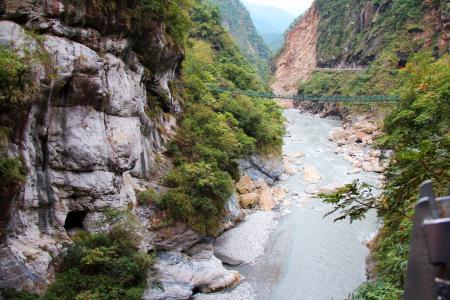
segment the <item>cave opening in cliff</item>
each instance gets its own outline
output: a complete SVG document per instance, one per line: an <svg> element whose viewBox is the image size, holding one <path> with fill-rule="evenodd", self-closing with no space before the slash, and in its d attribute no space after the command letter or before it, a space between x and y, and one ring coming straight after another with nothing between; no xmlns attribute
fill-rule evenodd
<svg viewBox="0 0 450 300"><path fill-rule="evenodd" d="M192 292L192 295L194 295L198 294L202 292L201 289L201 287L200 286L196 286L196 288L195 286Z"/></svg>
<svg viewBox="0 0 450 300"><path fill-rule="evenodd" d="M85 211L72 211L68 213L68 214L65 221L64 227L66 231L72 229L84 229L83 226L83 222L86 216L87 212Z"/></svg>

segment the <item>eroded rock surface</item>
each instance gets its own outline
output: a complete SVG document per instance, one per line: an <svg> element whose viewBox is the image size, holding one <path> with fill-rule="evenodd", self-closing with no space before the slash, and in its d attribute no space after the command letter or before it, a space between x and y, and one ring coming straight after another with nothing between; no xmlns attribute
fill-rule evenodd
<svg viewBox="0 0 450 300"><path fill-rule="evenodd" d="M227 270L222 266L222 262L213 255L212 244L208 243L200 243L192 248L190 256L179 252L164 252L159 254L158 261L155 267L159 271L159 275L158 279L161 286L147 289L144 294L143 299L148 300L189 299L192 295L194 289L203 292L213 292L228 287L232 286L240 282L241 277L237 271Z"/></svg>
<svg viewBox="0 0 450 300"><path fill-rule="evenodd" d="M250 177L254 181L264 181L272 185L281 175L283 171L283 167L281 159L276 157L270 158L265 158L255 155L253 155L244 160L240 160L239 163L240 171L246 176Z"/></svg>

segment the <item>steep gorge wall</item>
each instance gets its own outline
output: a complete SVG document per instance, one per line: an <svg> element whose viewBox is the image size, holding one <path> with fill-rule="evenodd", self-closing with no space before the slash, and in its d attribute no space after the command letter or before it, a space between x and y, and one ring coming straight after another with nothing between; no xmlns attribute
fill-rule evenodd
<svg viewBox="0 0 450 300"><path fill-rule="evenodd" d="M0 5L0 45L13 49L21 56L28 52L37 57L33 65L34 79L39 87L32 103L22 106L1 104L0 123L13 129L13 137L8 146L8 155L22 160L28 172L25 183L7 197L1 214L0 267L0 286L41 292L52 279L54 271L53 260L70 240L69 234L81 228L95 232L98 218L107 207L133 208L145 228L141 251L155 249L167 251L157 267L164 268L164 290L150 288L145 295L145 299L164 299L168 297L189 297L195 288L207 291L229 286L239 280L238 272L225 270L218 259L213 256L209 242L182 223L163 230L153 229L151 220L157 218L159 211L153 206L137 207L136 193L150 187L159 188L156 181L171 165L164 155L166 142L172 138L176 129L176 119L182 111L181 100L174 95L169 87L176 78L183 53L166 33L164 25L149 19L143 20L138 31L133 28L132 16L125 14L127 7L103 7L94 1L89 1L80 6L57 0L29 1L5 0ZM228 217L231 223L240 212L236 200L230 199L230 208L236 214ZM203 254L188 254L193 245ZM180 280L180 268L185 272Z"/></svg>
<svg viewBox="0 0 450 300"><path fill-rule="evenodd" d="M299 82L308 78L312 72L312 69L316 68L317 62L316 52L318 39L319 11L314 4L297 23L293 27L288 33L285 39L285 43L283 48L275 62L276 69L272 86L275 93L293 95L297 93Z"/></svg>

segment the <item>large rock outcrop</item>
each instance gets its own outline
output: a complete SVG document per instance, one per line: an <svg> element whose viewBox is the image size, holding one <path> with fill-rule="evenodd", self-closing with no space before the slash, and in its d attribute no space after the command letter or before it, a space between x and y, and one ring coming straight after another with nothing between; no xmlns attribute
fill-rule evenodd
<svg viewBox="0 0 450 300"><path fill-rule="evenodd" d="M188 250L188 254L177 252L165 252L160 254L156 267L160 270L159 281L162 287L154 287L146 290L143 300L160 300L183 299L189 299L193 294L192 290L205 293L217 291L238 283L241 281L241 276L237 271L229 270L224 270L221 261L213 255L213 244L205 241L194 246Z"/></svg>
<svg viewBox="0 0 450 300"><path fill-rule="evenodd" d="M0 3L0 45L10 47L20 55L34 56L34 79L40 88L32 103L20 108L22 114L16 115L17 110L1 108L0 113L0 126L9 126L8 121L17 119L13 129L14 136L9 145L10 156L20 158L28 171L25 183L7 199L6 211L2 212L0 251L0 286L40 292L47 286L53 275L52 259L62 251L64 243L71 242L68 234L74 227L95 231L98 217L106 207L132 207L147 229L141 249L168 251L181 258L176 265L182 269L196 262L190 273L194 277L208 269L211 275L203 274L200 281L205 290L214 290L234 284L239 276L226 270L212 254L206 259L195 258L179 251L186 251L203 238L182 224L160 231L149 226L150 221L157 213L153 207L137 207L135 192L156 185L151 182L160 177L171 166L164 156L164 144L171 139L176 129L176 118L181 111L180 101L172 95L168 84L176 79L183 54L164 31L164 25L150 20L142 21L140 30L135 29L120 6L113 10L103 10L91 0L80 6L57 0L27 1L7 0ZM224 222L228 227L241 216L234 197L226 207L231 213ZM178 296L182 298L200 284L193 283ZM173 281L172 286L186 284ZM159 263L165 269L164 260Z"/></svg>
<svg viewBox="0 0 450 300"><path fill-rule="evenodd" d="M301 18L286 35L284 46L280 54L277 58L275 64L276 69L272 86L275 93L280 94L284 94L295 95L298 90L298 86L299 82L308 79L314 69L317 65L316 51L318 36L319 12L314 4Z"/></svg>

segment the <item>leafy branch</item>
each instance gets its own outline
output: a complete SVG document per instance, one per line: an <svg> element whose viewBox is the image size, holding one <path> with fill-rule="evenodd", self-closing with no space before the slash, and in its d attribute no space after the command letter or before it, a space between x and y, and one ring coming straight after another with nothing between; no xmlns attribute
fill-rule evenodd
<svg viewBox="0 0 450 300"><path fill-rule="evenodd" d="M409 219L411 219L404 211L392 207L388 208L384 206L380 198L374 195L372 185L356 180L351 183L346 185L335 192L331 194L319 194L319 197L322 198L323 202L334 205L331 211L327 212L323 217L327 217L339 211L339 216L334 219L334 222L348 218L351 224L354 221L364 219L368 211L374 209L378 211L391 211L399 214Z"/></svg>

